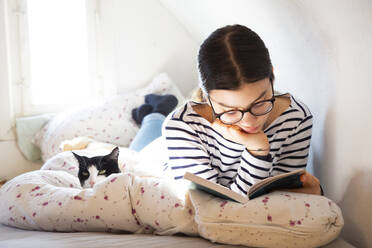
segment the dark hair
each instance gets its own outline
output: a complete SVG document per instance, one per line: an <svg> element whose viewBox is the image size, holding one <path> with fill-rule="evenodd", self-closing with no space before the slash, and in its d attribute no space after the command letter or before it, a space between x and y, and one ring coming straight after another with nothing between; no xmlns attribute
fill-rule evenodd
<svg viewBox="0 0 372 248"><path fill-rule="evenodd" d="M272 82L274 81L274 75L272 71L272 66L268 50L259 36L252 30L244 26L236 24L223 27L216 30L203 42L199 50L198 59L198 67L200 75L200 87L206 94L214 89L223 89L234 90L239 88L242 83L250 83L267 78Z"/></svg>

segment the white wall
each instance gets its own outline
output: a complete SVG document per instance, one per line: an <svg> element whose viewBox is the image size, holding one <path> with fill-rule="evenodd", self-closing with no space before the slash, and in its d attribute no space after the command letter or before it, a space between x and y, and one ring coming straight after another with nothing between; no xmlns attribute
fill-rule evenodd
<svg viewBox="0 0 372 248"><path fill-rule="evenodd" d="M0 181L4 180L8 180L14 177L23 173L39 169L43 163L39 162L32 162L25 159L22 155L15 141L0 141Z"/></svg>
<svg viewBox="0 0 372 248"><path fill-rule="evenodd" d="M13 110L8 107L12 105L12 99L9 93L12 90L9 86L8 81L11 80L10 71L14 68L10 68L9 59L9 41L4 35L8 27L6 11L7 6L4 0L0 0L0 181L12 178L22 173L40 168L40 163L33 163L24 159L19 150L15 141L14 140L15 134L13 129L9 128L12 124L12 119L14 116Z"/></svg>
<svg viewBox="0 0 372 248"><path fill-rule="evenodd" d="M346 223L343 232L343 237L357 247L372 247L372 187L371 183L372 173L372 163L369 157L372 146L372 133L369 129L372 125L372 69L371 65L372 51L372 2L367 0L352 1L348 0L338 1L334 0L296 1L284 0L280 1L244 0L223 1L209 0L194 0L182 1L160 0L184 25L199 44L216 28L229 24L239 23L252 28L262 37L270 50L276 75L276 88L282 91L289 91L308 104L314 116L312 147L313 152L311 160L315 175L319 177L328 197L336 201L342 209Z"/></svg>
<svg viewBox="0 0 372 248"><path fill-rule="evenodd" d="M106 0L101 2L101 16L102 30L104 39L103 43L105 54L104 69L103 73L104 77L104 81L113 81L117 83L119 93L142 86L149 82L154 76L160 72L167 72L170 76L179 86L182 92L186 93L196 86L197 80L197 75L194 68L196 62L197 44L181 25L177 21L165 7L156 0L140 0L132 1L128 0L124 1L120 0Z"/></svg>

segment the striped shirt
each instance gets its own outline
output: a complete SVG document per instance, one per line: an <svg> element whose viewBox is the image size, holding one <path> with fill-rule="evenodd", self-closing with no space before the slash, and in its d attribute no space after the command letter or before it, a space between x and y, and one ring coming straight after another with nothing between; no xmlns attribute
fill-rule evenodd
<svg viewBox="0 0 372 248"><path fill-rule="evenodd" d="M227 187L241 194L246 195L249 188L254 184L265 178L297 169L306 167L307 163L312 132L312 115L306 105L288 93L291 102L289 107L268 126L264 131L269 140L271 157L265 158L254 156L242 145L226 139L211 127L211 123L195 112L192 106L198 103L189 101L171 113L163 123L162 132L168 154L165 171L169 172L174 179L182 179L185 172L187 171Z"/></svg>

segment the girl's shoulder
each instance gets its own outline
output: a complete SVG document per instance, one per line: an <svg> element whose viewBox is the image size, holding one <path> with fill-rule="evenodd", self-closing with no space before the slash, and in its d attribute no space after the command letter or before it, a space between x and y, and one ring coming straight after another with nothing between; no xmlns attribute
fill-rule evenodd
<svg viewBox="0 0 372 248"><path fill-rule="evenodd" d="M182 121L191 121L204 122L211 123L205 117L207 112L205 107L208 105L189 100L174 110L168 117Z"/></svg>
<svg viewBox="0 0 372 248"><path fill-rule="evenodd" d="M291 94L287 93L286 96L287 97L289 98L290 102L289 106L288 107L285 111L289 111L295 113L299 117L306 118L310 116L312 116L312 114L309 108L303 101L296 97ZM279 97L281 97L280 95Z"/></svg>
<svg viewBox="0 0 372 248"><path fill-rule="evenodd" d="M179 127L184 127L188 129L209 130L211 126L210 122L203 117L199 112L194 109L198 109L200 104L191 100L189 100L175 109L174 111L167 116L162 127L166 126Z"/></svg>
<svg viewBox="0 0 372 248"><path fill-rule="evenodd" d="M266 131L270 130L275 129L274 127L288 123L295 126L299 125L304 122L309 120L310 122L312 119L312 114L309 108L306 104L296 97L289 93L284 93L286 94L281 94L276 96L276 102L285 102L285 104L282 104L286 107L281 109L279 114L270 123L265 129Z"/></svg>

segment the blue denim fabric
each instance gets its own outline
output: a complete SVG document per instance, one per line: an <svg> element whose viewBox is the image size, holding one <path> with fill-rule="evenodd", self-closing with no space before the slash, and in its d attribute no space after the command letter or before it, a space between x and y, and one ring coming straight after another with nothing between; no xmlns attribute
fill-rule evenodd
<svg viewBox="0 0 372 248"><path fill-rule="evenodd" d="M164 122L165 116L159 113L152 113L147 115L146 115L142 121L141 126L138 132L133 140L130 145L129 148L138 152L143 149L146 145L150 143L157 138L161 136L161 130L163 122Z"/></svg>

